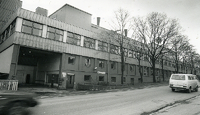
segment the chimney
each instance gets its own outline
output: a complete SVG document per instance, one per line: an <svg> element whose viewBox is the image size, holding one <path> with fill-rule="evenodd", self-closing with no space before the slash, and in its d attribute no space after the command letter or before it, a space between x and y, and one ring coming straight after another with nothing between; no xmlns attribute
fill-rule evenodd
<svg viewBox="0 0 200 115"><path fill-rule="evenodd" d="M127 38L127 29L124 29L125 35Z"/></svg>
<svg viewBox="0 0 200 115"><path fill-rule="evenodd" d="M99 27L100 23L100 17L97 17L97 24Z"/></svg>
<svg viewBox="0 0 200 115"><path fill-rule="evenodd" d="M48 10L45 9L40 7L37 7L35 12L42 15L47 17L48 13Z"/></svg>

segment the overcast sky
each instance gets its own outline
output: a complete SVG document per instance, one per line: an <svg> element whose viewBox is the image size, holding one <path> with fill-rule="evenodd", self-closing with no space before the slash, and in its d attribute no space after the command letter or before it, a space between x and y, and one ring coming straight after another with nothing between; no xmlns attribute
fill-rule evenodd
<svg viewBox="0 0 200 115"><path fill-rule="evenodd" d="M173 18L178 19L180 24L184 30L183 34L188 36L189 40L190 38L190 43L195 46L196 51L200 54L200 4L200 0L20 0L23 1L22 6L22 8L32 11L36 11L35 10L38 6L44 8L48 10L48 15L52 14L55 11L61 7L66 3L91 14L92 14L92 23L96 24L96 17L101 17L100 27L101 26L109 29L109 25L108 22L112 20L111 19L113 16L113 12L120 8L127 10L130 13L131 17L144 16L152 12L155 12L166 13L169 18Z"/></svg>

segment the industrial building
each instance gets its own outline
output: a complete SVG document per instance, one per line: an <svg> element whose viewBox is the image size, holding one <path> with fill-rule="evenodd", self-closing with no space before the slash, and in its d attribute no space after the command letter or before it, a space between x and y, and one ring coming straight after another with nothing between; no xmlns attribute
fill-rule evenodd
<svg viewBox="0 0 200 115"><path fill-rule="evenodd" d="M60 82L60 87L65 88L73 88L75 82L80 84L91 83L97 84L103 82L111 84L121 84L121 69L120 56L115 53L118 46L115 44L110 43L106 40L100 37L102 31L110 31L100 26L100 17L97 18L97 24L91 24L91 18L92 14L88 13L68 4L66 4L52 14L48 15L48 10L38 7L35 12L34 12L21 8L22 2L18 0L1 0L0 15L0 36L0 74L8 74L8 79L17 79L19 83L30 84L36 83L49 84L52 82L56 85ZM124 84L134 84L140 82L140 76L138 70L138 63L136 58L134 58L134 51L127 51L127 57L125 67L124 78L123 80ZM150 66L147 61L143 60L142 63L143 68L144 82L152 82L153 78L152 78ZM169 60L165 60L165 75L166 80L174 70L173 63ZM159 63L155 64L157 69L156 76L161 76L161 67Z"/></svg>

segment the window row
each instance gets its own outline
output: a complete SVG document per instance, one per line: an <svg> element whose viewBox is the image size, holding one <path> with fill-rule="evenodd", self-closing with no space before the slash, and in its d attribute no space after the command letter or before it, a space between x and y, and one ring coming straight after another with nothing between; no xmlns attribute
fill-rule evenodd
<svg viewBox="0 0 200 115"><path fill-rule="evenodd" d="M101 82L105 82L107 80L105 78L107 77L103 76L98 76L98 81ZM84 75L84 81L91 81L92 79L91 75ZM114 77L111 77L111 82L115 82L114 83L118 80L115 80L118 78ZM126 77L123 77L123 82L126 82ZM130 81L133 82L135 81L133 79L135 78L131 78Z"/></svg>
<svg viewBox="0 0 200 115"><path fill-rule="evenodd" d="M98 63L97 61L98 65L97 67L102 69L105 68L106 68L106 62L107 64L106 60L104 60L98 59ZM77 60L76 60L76 56L71 55L71 56L68 57L68 64L75 65L76 61L79 61ZM89 58L85 58L84 64L86 67L90 67L91 65L91 60L93 59ZM117 62L111 61L110 62L110 68L113 70L117 69ZM129 70L132 72L136 71L135 68L136 70L136 65L129 65ZM125 71L125 68L124 69Z"/></svg>
<svg viewBox="0 0 200 115"><path fill-rule="evenodd" d="M2 43L9 37L14 33L16 24L16 20L14 20L6 29L0 36L0 45Z"/></svg>

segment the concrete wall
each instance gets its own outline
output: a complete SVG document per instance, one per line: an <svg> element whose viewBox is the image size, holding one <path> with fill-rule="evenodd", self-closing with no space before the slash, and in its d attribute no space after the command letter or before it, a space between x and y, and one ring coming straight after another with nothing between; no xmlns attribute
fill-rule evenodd
<svg viewBox="0 0 200 115"><path fill-rule="evenodd" d="M49 17L53 19L59 20L63 22L65 22L72 25L82 28L89 30L90 30L91 26L91 14L88 13L74 7L67 4L65 5L61 8L51 15Z"/></svg>
<svg viewBox="0 0 200 115"><path fill-rule="evenodd" d="M9 48L4 50L4 51L0 53L0 72L3 73L9 73L10 71L11 62L12 58L13 50L14 46L13 46L9 47Z"/></svg>
<svg viewBox="0 0 200 115"><path fill-rule="evenodd" d="M34 78L35 80L34 76L35 78L34 74L35 76L35 68L37 67L31 66L18 65L17 68L17 73L16 78L18 81L18 83L26 83L26 78L27 74L30 74L30 83L34 83Z"/></svg>

